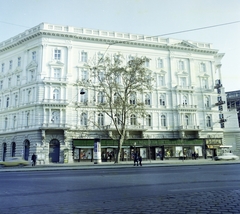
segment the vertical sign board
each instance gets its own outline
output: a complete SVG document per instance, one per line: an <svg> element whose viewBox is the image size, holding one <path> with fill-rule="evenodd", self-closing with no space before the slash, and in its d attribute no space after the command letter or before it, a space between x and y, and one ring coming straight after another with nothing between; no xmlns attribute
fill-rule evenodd
<svg viewBox="0 0 240 214"><path fill-rule="evenodd" d="M94 160L94 164L102 163L101 162L101 145L100 140L99 138L95 138L94 141L94 152L93 156Z"/></svg>

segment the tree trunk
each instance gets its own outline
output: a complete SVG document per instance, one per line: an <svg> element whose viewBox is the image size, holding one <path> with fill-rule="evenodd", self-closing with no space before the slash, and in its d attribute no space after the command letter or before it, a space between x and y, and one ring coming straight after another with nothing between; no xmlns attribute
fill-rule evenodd
<svg viewBox="0 0 240 214"><path fill-rule="evenodd" d="M121 154L122 146L124 139L124 138L122 135L118 140L118 147L117 156L115 160L115 163L119 163L120 162Z"/></svg>

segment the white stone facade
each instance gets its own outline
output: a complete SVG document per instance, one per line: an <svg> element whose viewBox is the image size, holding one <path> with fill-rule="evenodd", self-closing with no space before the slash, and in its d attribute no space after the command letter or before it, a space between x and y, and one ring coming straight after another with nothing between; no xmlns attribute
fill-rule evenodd
<svg viewBox="0 0 240 214"><path fill-rule="evenodd" d="M137 124L129 124L129 139L150 139L153 143L155 139L166 140L183 139L188 140L201 139L205 144L215 140L223 143L223 130L219 123L219 114L225 114L227 111L226 104L220 112L216 104L220 96L226 102L226 97L222 87L217 92L215 80L220 80L223 85L225 83L221 79L221 60L224 55L213 49L211 44L157 37L151 37L147 36L63 26L43 23L0 44L0 158L14 155L29 158L33 152L37 154L39 163L60 162L73 162L72 147L73 139L93 139L102 135L100 130L87 123L87 118L91 116L96 120L98 119L95 112L98 93L91 88L85 88L86 93L83 97L79 92L82 88L80 83L86 81L91 78L91 74L83 67L86 62L96 62L104 53L112 56L119 52L124 55L127 62L130 57L139 56L145 56L151 59L146 66L150 69L155 80L154 84L155 88L149 95L137 94L138 98L146 102L146 108L150 115L148 119L138 118ZM104 115L104 125L105 129L111 130L110 120ZM54 158L50 155L54 153Z"/></svg>

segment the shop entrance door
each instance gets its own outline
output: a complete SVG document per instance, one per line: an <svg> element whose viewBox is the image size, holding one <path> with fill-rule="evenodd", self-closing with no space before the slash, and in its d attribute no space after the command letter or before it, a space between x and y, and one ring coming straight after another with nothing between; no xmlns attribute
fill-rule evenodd
<svg viewBox="0 0 240 214"><path fill-rule="evenodd" d="M52 139L49 145L49 162L56 163L60 162L59 161L60 149L60 144L58 140L57 139L53 139L53 141Z"/></svg>

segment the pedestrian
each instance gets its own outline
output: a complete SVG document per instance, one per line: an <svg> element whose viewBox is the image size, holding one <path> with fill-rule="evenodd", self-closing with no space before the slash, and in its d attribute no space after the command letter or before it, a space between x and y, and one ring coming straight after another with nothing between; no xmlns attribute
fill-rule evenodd
<svg viewBox="0 0 240 214"><path fill-rule="evenodd" d="M35 166L36 164L36 160L37 158L35 154L33 153L31 160L32 160L32 166Z"/></svg>
<svg viewBox="0 0 240 214"><path fill-rule="evenodd" d="M139 165L142 166L142 156L139 156Z"/></svg>
<svg viewBox="0 0 240 214"><path fill-rule="evenodd" d="M136 162L138 167L138 154L136 152L134 155L134 167L136 164Z"/></svg>

